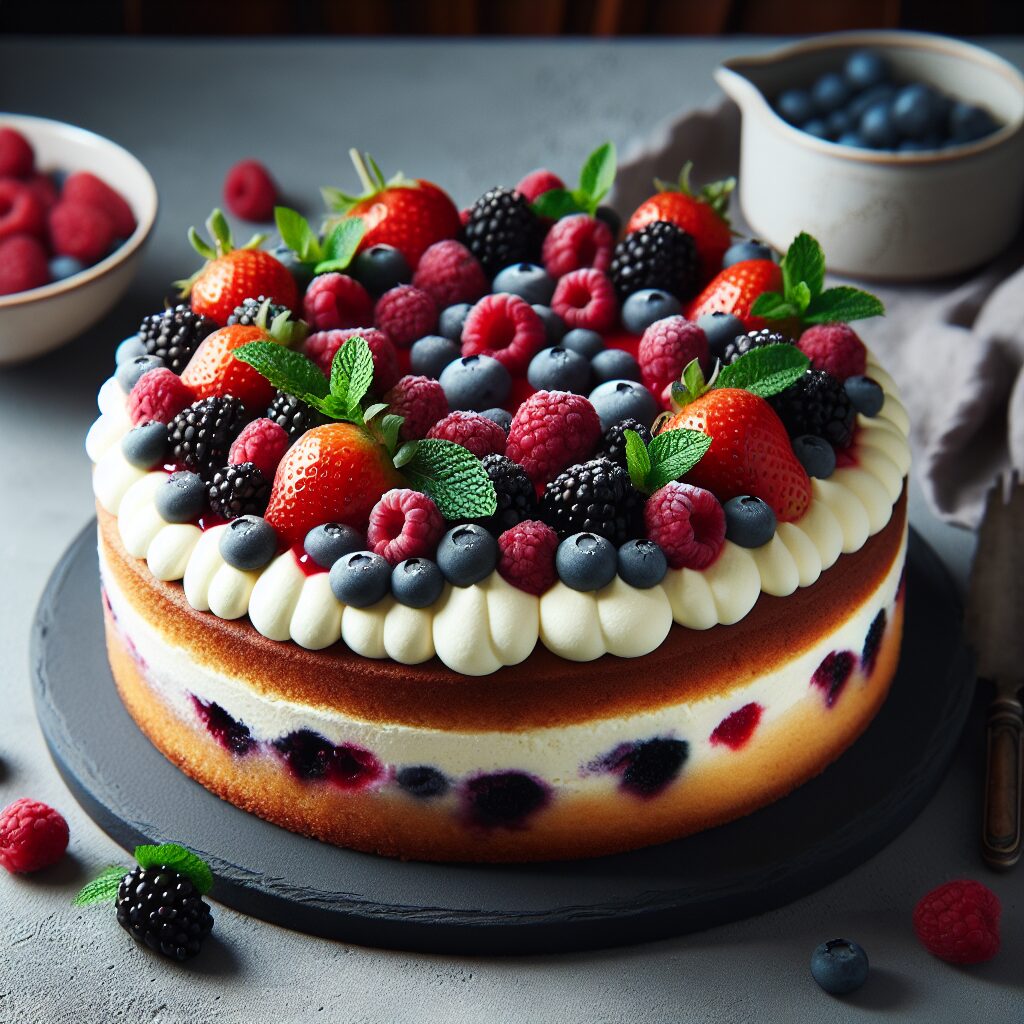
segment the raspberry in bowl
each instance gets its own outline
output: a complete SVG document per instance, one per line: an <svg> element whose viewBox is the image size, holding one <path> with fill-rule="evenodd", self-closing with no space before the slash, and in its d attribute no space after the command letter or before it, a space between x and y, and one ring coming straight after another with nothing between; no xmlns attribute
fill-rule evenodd
<svg viewBox="0 0 1024 1024"><path fill-rule="evenodd" d="M1 115L0 132L6 144L0 147L0 206L11 221L9 234L0 240L0 276L7 275L7 284L0 295L0 366L35 358L71 340L105 315L124 294L138 268L142 249L153 229L158 205L156 186L143 164L120 145L82 128L38 117ZM54 171L67 175L60 192L52 179Z"/></svg>

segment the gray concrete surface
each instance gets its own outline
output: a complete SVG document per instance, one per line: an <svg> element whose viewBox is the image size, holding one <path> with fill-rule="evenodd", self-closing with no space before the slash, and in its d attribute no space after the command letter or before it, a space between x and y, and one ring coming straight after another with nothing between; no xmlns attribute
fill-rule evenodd
<svg viewBox="0 0 1024 1024"><path fill-rule="evenodd" d="M977 854L981 751L977 726L969 730L957 761L936 798L903 835L877 857L815 895L774 913L677 940L597 953L506 960L432 957L351 947L303 936L218 908L215 936L202 960L184 969L138 950L106 910L70 907L76 888L100 868L125 856L76 806L47 757L29 699L27 641L35 604L60 553L92 514L88 464L80 443L95 412L95 388L108 373L113 345L158 305L162 288L192 264L184 228L201 221L218 197L223 174L235 158L252 154L267 161L291 196L315 210L319 184L355 185L345 154L351 144L372 152L384 168L437 179L463 204L493 182L508 182L540 163L569 174L595 143L610 136L626 151L666 117L716 97L710 71L726 55L770 46L747 40L625 43L122 43L0 40L0 106L81 124L124 143L150 167L160 190L163 210L139 280L117 311L71 346L35 364L0 373L0 807L23 794L46 800L63 810L72 828L71 854L60 866L30 878L0 877L0 1024L79 1022L419 1021L704 1022L804 1021L1019 1022L1024 1016L1024 873L990 876ZM915 942L909 919L916 897L936 883L959 876L979 877L996 889L1004 904L1004 950L994 962L972 969L951 968L929 957ZM855 938L869 951L874 973L862 992L839 1002L816 989L806 967L813 945L840 934ZM971 539L932 520L915 493L912 518L962 580ZM1024 65L1024 43L995 43L992 48Z"/></svg>

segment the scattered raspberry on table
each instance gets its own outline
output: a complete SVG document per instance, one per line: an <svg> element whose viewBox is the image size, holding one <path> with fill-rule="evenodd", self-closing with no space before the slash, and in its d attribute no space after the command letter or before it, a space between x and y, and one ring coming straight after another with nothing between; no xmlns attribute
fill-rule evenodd
<svg viewBox="0 0 1024 1024"><path fill-rule="evenodd" d="M26 798L20 798L0 812L0 863L9 873L26 873L36 871L54 864L64 856L69 840L68 824L60 813L46 804Z"/></svg>

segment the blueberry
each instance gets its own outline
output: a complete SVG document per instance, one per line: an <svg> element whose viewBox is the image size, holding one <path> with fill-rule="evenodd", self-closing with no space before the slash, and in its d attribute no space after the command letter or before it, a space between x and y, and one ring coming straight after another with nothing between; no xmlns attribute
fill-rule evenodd
<svg viewBox="0 0 1024 1024"><path fill-rule="evenodd" d="M457 343L461 341L462 332L465 321L473 306L468 303L459 303L446 308L441 312L439 320L439 331L441 335Z"/></svg>
<svg viewBox="0 0 1024 1024"><path fill-rule="evenodd" d="M834 473L836 466L836 459L835 452L831 444L823 438L813 435L801 435L793 439L792 444L794 453L809 476L821 479L827 479Z"/></svg>
<svg viewBox="0 0 1024 1024"><path fill-rule="evenodd" d="M922 83L913 83L900 89L892 102L892 119L897 131L904 137L912 139L922 139L931 134L935 129L938 110L934 100L934 91L928 86Z"/></svg>
<svg viewBox="0 0 1024 1024"><path fill-rule="evenodd" d="M949 112L948 119L949 135L956 143L967 143L975 141L996 131L999 126L988 111L982 108L962 101L954 102Z"/></svg>
<svg viewBox="0 0 1024 1024"><path fill-rule="evenodd" d="M855 90L867 89L882 83L888 79L889 71L886 60L878 51L871 49L862 49L853 52L847 59L844 66L844 74L847 81Z"/></svg>
<svg viewBox="0 0 1024 1024"><path fill-rule="evenodd" d="M822 140L829 140L830 136L828 127L825 121L821 118L814 118L802 124L801 128L804 132Z"/></svg>
<svg viewBox="0 0 1024 1024"><path fill-rule="evenodd" d="M425 608L435 603L441 595L446 581L436 562L429 559L414 557L402 561L391 572L391 591L396 600L404 605L415 608Z"/></svg>
<svg viewBox="0 0 1024 1024"><path fill-rule="evenodd" d="M556 570L561 581L571 588L580 591L594 591L602 588L611 582L616 574L618 561L616 549L606 538L590 533L577 533L562 541L556 551Z"/></svg>
<svg viewBox="0 0 1024 1024"><path fill-rule="evenodd" d="M368 551L358 551L344 556L332 565L329 576L330 587L339 602L358 608L369 607L384 598L390 591L391 566L381 555Z"/></svg>
<svg viewBox="0 0 1024 1024"><path fill-rule="evenodd" d="M854 122L858 122L868 108L878 102L891 102L896 92L895 87L890 84L879 84L866 90L852 99L846 108L848 113Z"/></svg>
<svg viewBox="0 0 1024 1024"><path fill-rule="evenodd" d="M464 784L463 791L467 817L476 825L486 827L504 826L511 827L520 826L528 816L544 806L550 798L547 789L539 780L522 772L505 771L474 777Z"/></svg>
<svg viewBox="0 0 1024 1024"><path fill-rule="evenodd" d="M504 292L519 296L529 303L547 306L553 297L556 282L543 268L534 264L522 262L504 268L494 278L492 288L494 293Z"/></svg>
<svg viewBox="0 0 1024 1024"><path fill-rule="evenodd" d="M828 72L819 77L812 87L811 94L812 100L819 113L828 114L844 106L848 101L851 95L851 88L847 81L841 74L834 72Z"/></svg>
<svg viewBox="0 0 1024 1024"><path fill-rule="evenodd" d="M621 380L641 381L641 372L639 366L634 356L624 350L618 349L606 349L593 356L591 363L591 368L595 382L602 383Z"/></svg>
<svg viewBox="0 0 1024 1024"><path fill-rule="evenodd" d="M619 549L617 555L617 573L627 584L640 589L647 589L655 586L664 579L668 568L666 557L658 544L648 539L627 540Z"/></svg>
<svg viewBox="0 0 1024 1024"><path fill-rule="evenodd" d="M445 578L455 586L466 587L481 581L493 572L497 564L499 552L496 539L486 530L477 524L467 524L450 529L441 540L437 552L437 563Z"/></svg>
<svg viewBox="0 0 1024 1024"><path fill-rule="evenodd" d="M115 351L115 365L119 365L137 357L146 355L146 350L141 338L137 335L131 335L120 342Z"/></svg>
<svg viewBox="0 0 1024 1024"><path fill-rule="evenodd" d="M559 346L542 349L534 356L527 369L527 380L535 390L566 391L584 395L589 388L591 374L590 363L585 357L576 352Z"/></svg>
<svg viewBox="0 0 1024 1024"><path fill-rule="evenodd" d="M230 521L221 536L219 546L220 554L228 564L239 570L248 571L259 569L268 564L277 552L278 542L276 531L266 519L255 515L245 515Z"/></svg>
<svg viewBox="0 0 1024 1024"><path fill-rule="evenodd" d="M837 144L857 148L864 148L868 145L858 131L849 131L843 133L835 140Z"/></svg>
<svg viewBox="0 0 1024 1024"><path fill-rule="evenodd" d="M676 297L660 289L648 288L632 293L623 303L621 315L623 325L628 332L640 336L648 326L656 321L681 312L681 305Z"/></svg>
<svg viewBox="0 0 1024 1024"><path fill-rule="evenodd" d="M302 293L314 277L312 266L301 261L295 252L283 243L272 249L272 255L285 266L295 280Z"/></svg>
<svg viewBox="0 0 1024 1024"><path fill-rule="evenodd" d="M596 355L604 350L604 340L598 332L583 328L574 328L566 333L560 342L562 347L578 353L588 359L593 359Z"/></svg>
<svg viewBox="0 0 1024 1024"><path fill-rule="evenodd" d="M133 388L142 375L150 370L164 366L164 359L151 355L140 355L129 358L118 365L114 376L118 383L126 394L130 393Z"/></svg>
<svg viewBox="0 0 1024 1024"><path fill-rule="evenodd" d="M866 109L860 119L859 124L859 131L869 146L878 149L893 149L898 141L898 133L892 115L892 105L885 101L879 101Z"/></svg>
<svg viewBox="0 0 1024 1024"><path fill-rule="evenodd" d="M758 548L769 542L776 532L777 520L774 512L768 504L758 497L743 495L731 499L724 503L726 526L726 537L734 543L744 548Z"/></svg>
<svg viewBox="0 0 1024 1024"><path fill-rule="evenodd" d="M121 443L122 453L127 461L136 468L148 470L162 462L168 451L169 445L168 432L165 424L158 422L149 422L136 427L123 436Z"/></svg>
<svg viewBox="0 0 1024 1024"><path fill-rule="evenodd" d="M826 124L830 135L833 139L837 139L842 135L854 130L854 120L845 109L832 111L826 119Z"/></svg>
<svg viewBox="0 0 1024 1024"><path fill-rule="evenodd" d="M469 410L476 411L501 405L506 399L511 389L511 378L508 370L494 358L484 355L473 355L457 359L446 366L438 378L452 410Z"/></svg>
<svg viewBox="0 0 1024 1024"><path fill-rule="evenodd" d="M798 89L789 89L780 94L776 101L776 109L783 118L789 122L796 125L802 124L813 116L814 108L810 94L804 90Z"/></svg>
<svg viewBox="0 0 1024 1024"><path fill-rule="evenodd" d="M621 788L640 796L647 797L655 795L663 790L677 778L688 758L689 745L686 741L667 737L657 737L636 744L621 764Z"/></svg>
<svg viewBox="0 0 1024 1024"><path fill-rule="evenodd" d="M85 269L85 265L74 257L66 256L56 256L49 261L48 266L50 276L53 281L60 281L72 277Z"/></svg>
<svg viewBox="0 0 1024 1024"><path fill-rule="evenodd" d="M315 527L306 534L304 541L304 551L314 563L320 567L328 570L343 556L364 549L365 539L353 527L340 523L327 523Z"/></svg>
<svg viewBox="0 0 1024 1024"><path fill-rule="evenodd" d="M607 430L611 425L627 418L634 418L646 426L650 426L658 412L658 406L650 391L640 383L630 380L620 379L607 381L598 385L589 395L589 399L599 417L602 430Z"/></svg>
<svg viewBox="0 0 1024 1024"><path fill-rule="evenodd" d="M743 261L757 259L774 259L774 252L769 246L757 239L745 239L733 243L724 253L722 265L723 269ZM740 330L736 333L743 333L742 324Z"/></svg>
<svg viewBox="0 0 1024 1024"><path fill-rule="evenodd" d="M157 489L155 496L155 505L160 516L169 523L187 523L195 521L202 515L206 508L207 486L198 474L183 470L171 474L163 486Z"/></svg>
<svg viewBox="0 0 1024 1024"><path fill-rule="evenodd" d="M566 333L567 326L561 317L548 306L540 304L533 304L532 307L541 319L545 328L546 344L550 346L559 344Z"/></svg>
<svg viewBox="0 0 1024 1024"><path fill-rule="evenodd" d="M869 968L868 955L858 943L844 939L835 939L817 946L811 955L810 968L813 978L822 989L833 995L843 995L859 989L867 979Z"/></svg>
<svg viewBox="0 0 1024 1024"><path fill-rule="evenodd" d="M480 414L500 425L507 435L509 432L512 420L512 414L504 408L494 408L483 410Z"/></svg>
<svg viewBox="0 0 1024 1024"><path fill-rule="evenodd" d="M351 275L364 286L371 295L376 297L398 285L412 281L412 272L406 259L398 249L384 244L378 244L365 249L356 256L351 268Z"/></svg>
<svg viewBox="0 0 1024 1024"><path fill-rule="evenodd" d="M716 358L721 358L725 346L740 335L746 333L746 328L743 322L732 314L720 311L702 315L697 321L697 325L705 332L711 355Z"/></svg>
<svg viewBox="0 0 1024 1024"><path fill-rule="evenodd" d="M429 766L418 765L403 767L396 772L395 779L400 788L416 798L427 799L444 795L450 789L450 784L446 776L436 769Z"/></svg>
<svg viewBox="0 0 1024 1024"><path fill-rule="evenodd" d="M410 368L413 374L423 375L437 379L448 364L459 358L461 351L459 344L446 337L430 335L415 341L410 350Z"/></svg>
<svg viewBox="0 0 1024 1024"><path fill-rule="evenodd" d="M613 237L617 238L621 229L621 219L617 211L611 207L606 205L602 205L597 208L595 215L596 219L603 221L611 230Z"/></svg>
<svg viewBox="0 0 1024 1024"><path fill-rule="evenodd" d="M884 391L878 383L871 378L865 376L857 375L846 379L844 386L846 393L857 412L869 417L876 417L883 407L885 399Z"/></svg>

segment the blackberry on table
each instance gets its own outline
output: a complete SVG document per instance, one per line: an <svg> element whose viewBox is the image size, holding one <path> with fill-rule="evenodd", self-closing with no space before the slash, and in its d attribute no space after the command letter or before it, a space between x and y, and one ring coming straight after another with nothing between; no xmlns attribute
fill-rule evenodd
<svg viewBox="0 0 1024 1024"><path fill-rule="evenodd" d="M161 358L166 366L179 376L202 341L219 327L216 322L192 311L188 304L179 304L160 313L153 314L144 318L137 332L146 353Z"/></svg>
<svg viewBox="0 0 1024 1024"><path fill-rule="evenodd" d="M495 454L487 454L482 461L483 466L494 486L497 499L497 509L496 514L480 523L496 537L524 520L535 519L538 515L538 505L534 486L523 467L506 456Z"/></svg>
<svg viewBox="0 0 1024 1024"><path fill-rule="evenodd" d="M779 344L795 344L792 338L779 332L766 328L757 331L752 331L737 335L732 341L728 342L722 347L721 358L723 365L730 365L753 349Z"/></svg>
<svg viewBox="0 0 1024 1024"><path fill-rule="evenodd" d="M841 382L827 371L811 369L788 388L768 400L782 421L791 437L809 434L822 437L836 448L846 448L852 443L856 417L855 409Z"/></svg>
<svg viewBox="0 0 1024 1024"><path fill-rule="evenodd" d="M697 250L692 237L677 225L667 221L655 221L629 234L617 244L608 273L621 301L640 289L657 289L668 292L680 299L686 299L696 293L700 283L700 271Z"/></svg>
<svg viewBox="0 0 1024 1024"><path fill-rule="evenodd" d="M642 497L632 485L628 471L606 458L596 458L587 462L571 466L547 484L541 506L541 518L555 529L561 540L575 533L593 533L606 538L617 546L642 534Z"/></svg>
<svg viewBox="0 0 1024 1024"><path fill-rule="evenodd" d="M267 417L282 427L287 433L292 443L308 430L321 425L326 422L323 416L309 405L292 395L279 390L267 410Z"/></svg>
<svg viewBox="0 0 1024 1024"><path fill-rule="evenodd" d="M167 430L174 460L209 481L226 463L230 446L249 418L242 402L231 395L207 397L188 407L173 418Z"/></svg>
<svg viewBox="0 0 1024 1024"><path fill-rule="evenodd" d="M604 458L626 469L627 464L626 455L625 430L631 430L637 433L645 445L650 443L652 439L651 430L635 419L626 418L610 426L604 433L598 445L596 455Z"/></svg>
<svg viewBox="0 0 1024 1024"><path fill-rule="evenodd" d="M262 516L266 510L272 485L253 462L244 462L223 467L215 473L208 489L208 501L212 512L223 519L230 520L246 515Z"/></svg>
<svg viewBox="0 0 1024 1024"><path fill-rule="evenodd" d="M227 320L228 325L243 325L248 326L255 325L261 308L267 300L266 296L260 295L256 298L247 298L238 306L234 310ZM266 319L266 326L270 325L276 317L285 312L291 314L289 308L281 304L271 303L268 308Z"/></svg>
<svg viewBox="0 0 1024 1024"><path fill-rule="evenodd" d="M524 196L512 189L501 187L494 187L486 192L474 203L464 230L466 245L481 264L488 277L492 278L505 267L522 262L533 262L539 249L541 230L539 222Z"/></svg>
<svg viewBox="0 0 1024 1024"><path fill-rule="evenodd" d="M165 865L147 868L137 867L123 877L117 892L116 911L118 922L137 939L156 952L179 961L193 957L199 952L204 939L211 931L214 923L210 908L186 876Z"/></svg>

